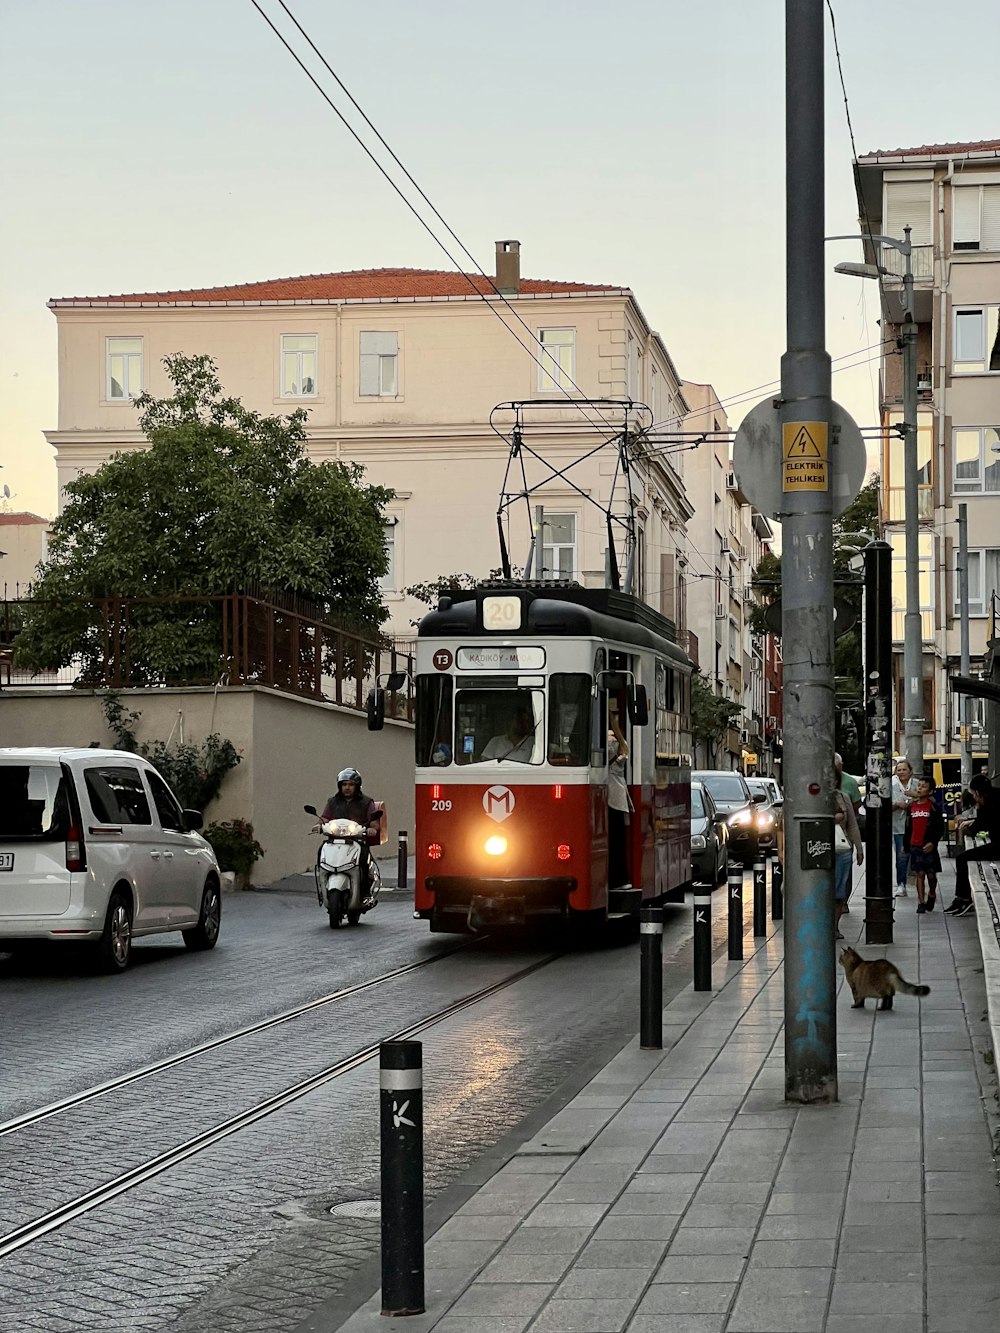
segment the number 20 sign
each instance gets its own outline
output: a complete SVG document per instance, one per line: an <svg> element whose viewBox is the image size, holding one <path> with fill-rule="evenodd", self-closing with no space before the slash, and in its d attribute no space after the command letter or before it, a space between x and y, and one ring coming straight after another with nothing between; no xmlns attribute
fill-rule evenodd
<svg viewBox="0 0 1000 1333"><path fill-rule="evenodd" d="M513 631L521 628L521 603L519 598L511 596L490 596L484 598L482 605L483 629L489 631Z"/></svg>

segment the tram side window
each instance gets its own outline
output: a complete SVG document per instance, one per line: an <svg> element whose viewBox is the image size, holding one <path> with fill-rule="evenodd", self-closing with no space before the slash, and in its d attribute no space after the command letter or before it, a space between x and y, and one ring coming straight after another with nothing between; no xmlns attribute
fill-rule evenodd
<svg viewBox="0 0 1000 1333"><path fill-rule="evenodd" d="M453 681L449 675L418 676L416 684L416 720L415 733L416 765L446 766L452 762L451 731Z"/></svg>
<svg viewBox="0 0 1000 1333"><path fill-rule="evenodd" d="M580 673L553 674L550 681L549 733L548 740L549 762L556 765L586 766L589 761L591 718L591 680L588 675Z"/></svg>
<svg viewBox="0 0 1000 1333"><path fill-rule="evenodd" d="M543 694L542 690L507 688L461 688L456 697L454 750L455 762L461 765L502 761L539 765L543 759Z"/></svg>

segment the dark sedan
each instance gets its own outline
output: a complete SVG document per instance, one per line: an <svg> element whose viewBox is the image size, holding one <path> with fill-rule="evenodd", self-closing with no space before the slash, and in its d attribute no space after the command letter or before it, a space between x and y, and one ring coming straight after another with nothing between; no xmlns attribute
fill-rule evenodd
<svg viewBox="0 0 1000 1333"><path fill-rule="evenodd" d="M774 789L769 782L763 779L751 777L746 782L755 801L755 811L754 816L758 839L758 847L767 854L777 845L777 835L781 820L783 803L774 799Z"/></svg>
<svg viewBox="0 0 1000 1333"><path fill-rule="evenodd" d="M716 886L725 878L727 867L728 827L723 817L719 815L712 798L700 782L691 782L691 844L692 878L694 882Z"/></svg>
<svg viewBox="0 0 1000 1333"><path fill-rule="evenodd" d="M692 781L696 780L704 786L712 798L719 813L725 817L728 827L728 856L731 861L741 863L744 867L751 868L757 856L758 846L754 802L746 782L740 772L725 770L700 770L692 773Z"/></svg>

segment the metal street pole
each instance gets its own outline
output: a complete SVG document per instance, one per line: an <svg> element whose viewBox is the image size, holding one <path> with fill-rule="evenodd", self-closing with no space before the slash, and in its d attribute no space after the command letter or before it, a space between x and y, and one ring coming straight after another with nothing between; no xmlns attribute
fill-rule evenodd
<svg viewBox="0 0 1000 1333"><path fill-rule="evenodd" d="M885 541L873 541L864 550L865 578L865 652L866 754L866 944L893 943L893 898L892 773L893 724L892 719L891 548Z"/></svg>
<svg viewBox="0 0 1000 1333"><path fill-rule="evenodd" d="M967 504L959 503L958 510L959 548L958 577L960 604L960 675L968 677L970 670L968 535ZM963 790L967 788L972 775L971 721L972 701L970 696L962 695L960 701L961 716L960 777Z"/></svg>
<svg viewBox="0 0 1000 1333"><path fill-rule="evenodd" d="M904 229L904 245L900 248L905 260L904 279L904 320L902 336L903 368L903 387L905 562L905 593L903 670L904 682L904 751L916 778L923 774L924 705L923 700L923 642L920 598L917 380L916 376L917 328L914 318L914 283L912 269L911 229L907 225Z"/></svg>
<svg viewBox="0 0 1000 1333"><path fill-rule="evenodd" d="M833 872L833 777L834 721L832 501L829 477L830 359L825 347L824 239L824 13L822 0L786 0L786 110L787 351L781 359L782 437L782 617L785 819L785 1098L808 1104L837 1100L837 1086Z"/></svg>

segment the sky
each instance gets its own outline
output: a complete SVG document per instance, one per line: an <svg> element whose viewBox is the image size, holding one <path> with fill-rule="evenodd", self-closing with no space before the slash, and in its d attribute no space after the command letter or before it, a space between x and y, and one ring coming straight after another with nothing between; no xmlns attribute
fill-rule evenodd
<svg viewBox="0 0 1000 1333"><path fill-rule="evenodd" d="M495 239L520 239L523 276L628 285L685 379L714 384L735 426L777 378L784 346L784 4L779 0L634 0L618 7L603 0L285 0L359 103L483 268L492 273ZM41 432L56 426L58 376L55 319L45 306L50 297L186 288L369 267L451 267L246 0L0 0L0 491L10 488L8 508L55 514L54 455ZM1000 137L995 71L1000 25L997 0L966 0L954 10L926 0L832 0L857 152ZM834 363L833 395L862 426L877 422L877 290L873 283L833 274L834 263L861 258L859 245L830 243L826 341ZM826 234L857 232L851 144L826 14ZM276 0L258 0L285 32L294 32Z"/></svg>

